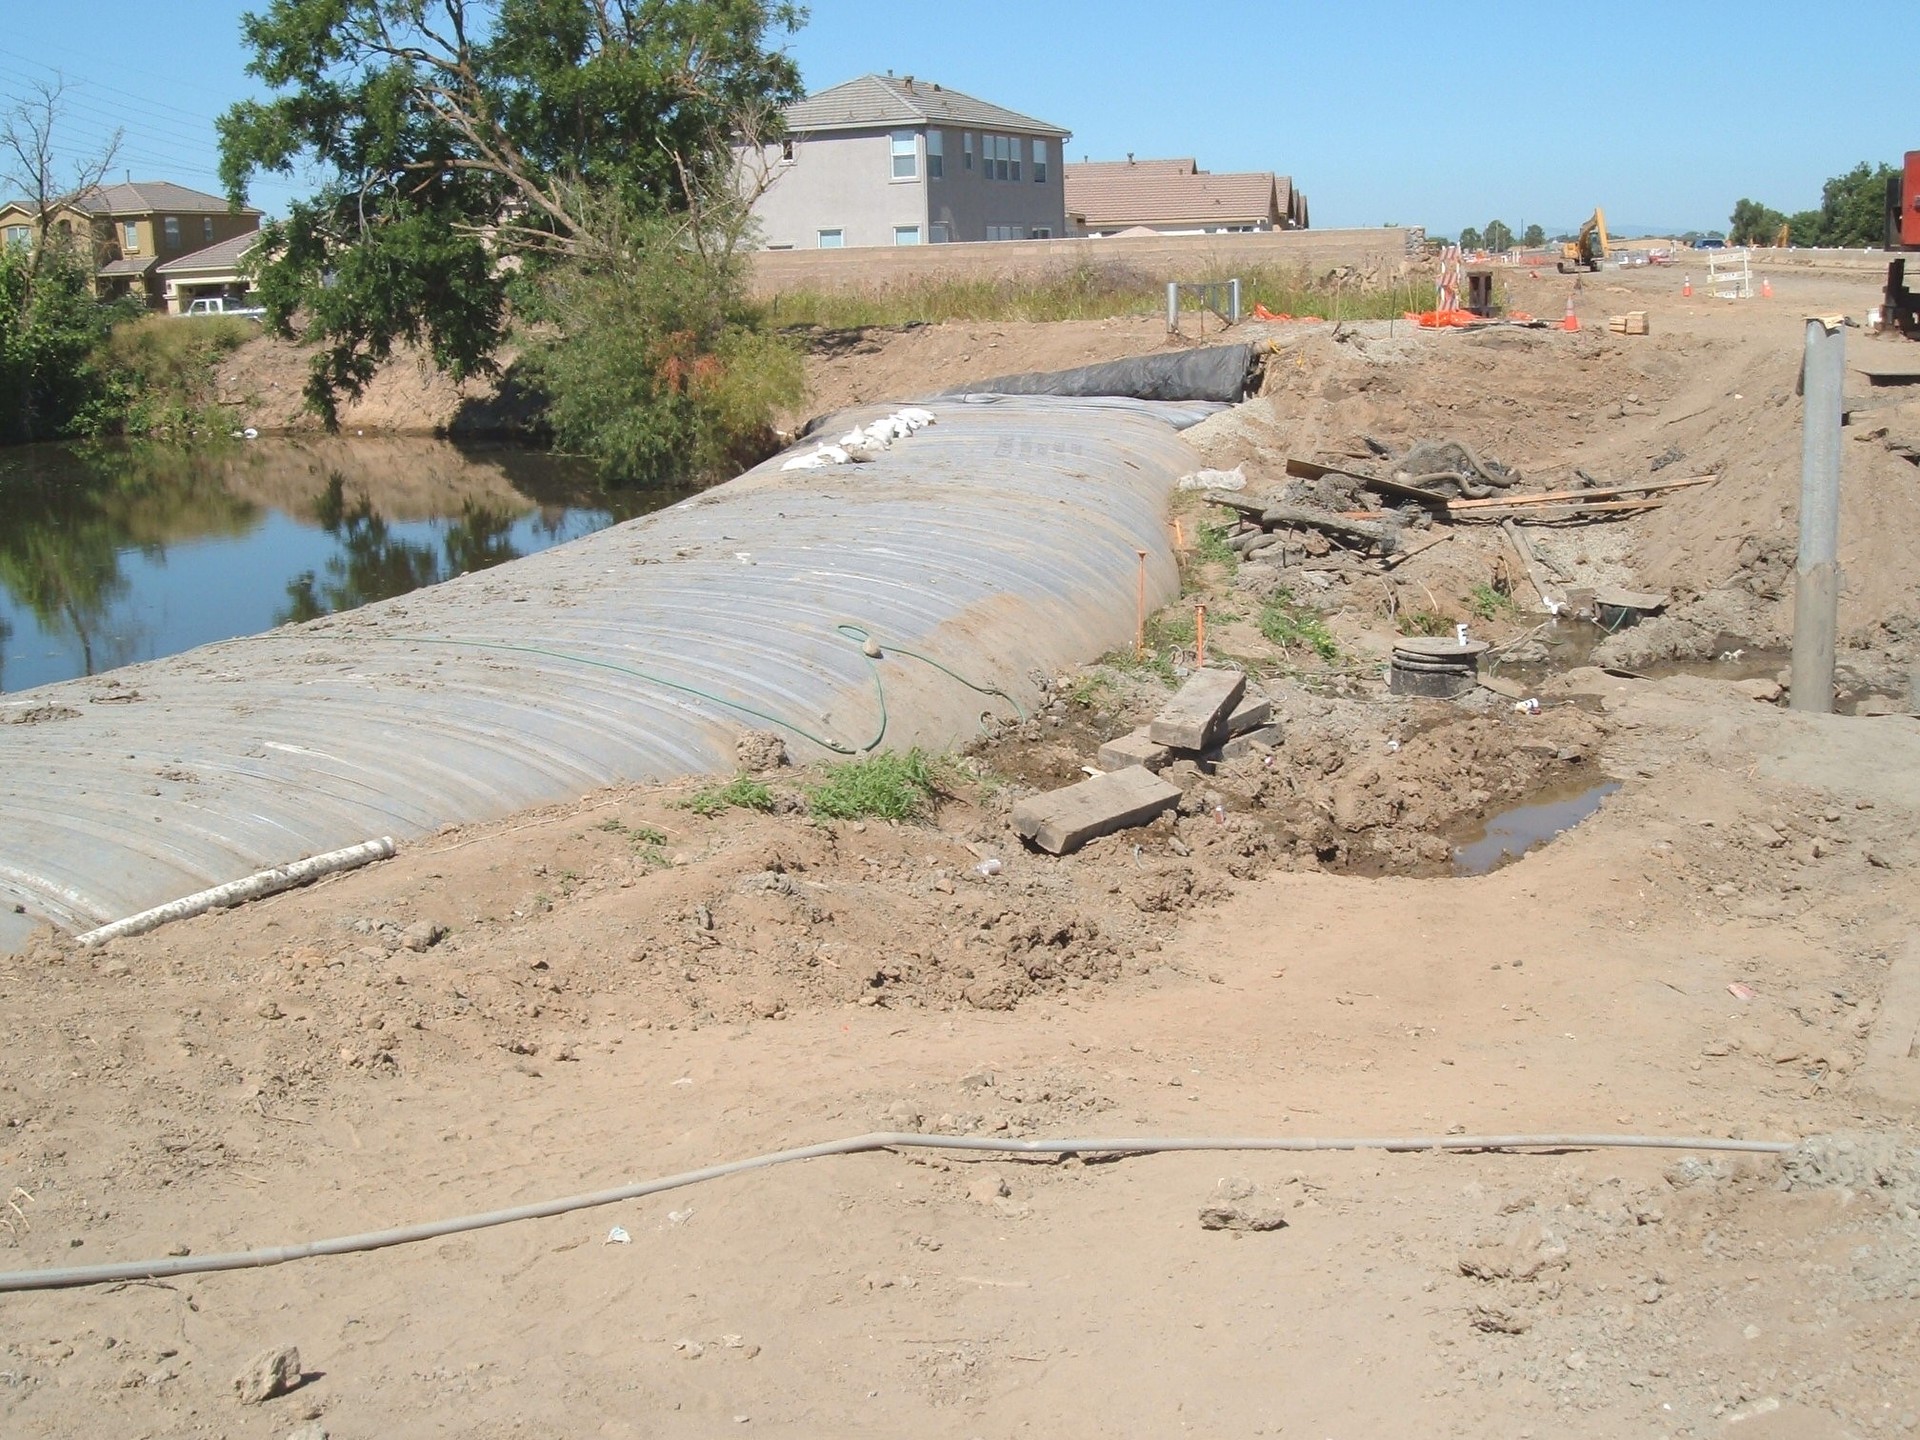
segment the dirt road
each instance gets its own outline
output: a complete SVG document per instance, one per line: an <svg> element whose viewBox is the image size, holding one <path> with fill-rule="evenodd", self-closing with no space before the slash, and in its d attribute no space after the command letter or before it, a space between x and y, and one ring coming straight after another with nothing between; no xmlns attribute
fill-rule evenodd
<svg viewBox="0 0 1920 1440"><path fill-rule="evenodd" d="M1866 1436L1920 1426L1920 1082L1914 1074L1920 735L1911 716L1809 718L1753 699L1710 673L1640 682L1577 667L1537 685L1543 713L1385 699L1376 684L1270 680L1286 743L1187 783L1183 814L1059 860L1020 850L1006 828L1015 795L1068 779L1157 692L1138 674L1064 677L1043 713L972 748L927 826L684 809L688 791L622 792L423 843L377 869L86 953L50 939L0 971L0 1268L21 1269L277 1244L534 1201L879 1127L986 1136L1611 1133L1821 1140L1784 1161L1656 1151L1135 1156L1096 1164L873 1154L776 1169L637 1202L365 1255L119 1287L7 1296L0 1348L0 1428L10 1435L999 1435ZM1679 608L1730 603L1710 558L1782 526L1797 310L1839 298L1820 277L1770 311L1685 309L1662 274L1583 290L1584 335L1511 341L1302 338L1295 376L1203 440L1262 484L1283 453L1450 433L1522 468L1625 472L1675 444L1723 480L1632 523L1551 540L1574 572L1687 581ZM1532 794L1618 783L1593 818L1514 866L1456 879L1445 859L1476 821ZM1898 617L1911 592L1852 521L1853 664L1880 671L1912 661ZM1326 616L1346 655L1383 654L1396 614L1359 574L1328 582ZM1848 501L1881 526L1906 523L1898 420L1848 454L1874 482ZM1499 547L1473 534L1405 566L1451 614ZM289 1394L245 1405L231 1383L258 1352L297 1346L304 1381ZM1626 301L1654 310L1655 335L1637 343L1592 332ZM1780 601L1747 587L1745 619L1772 624ZM1220 642L1256 649L1243 619Z"/></svg>

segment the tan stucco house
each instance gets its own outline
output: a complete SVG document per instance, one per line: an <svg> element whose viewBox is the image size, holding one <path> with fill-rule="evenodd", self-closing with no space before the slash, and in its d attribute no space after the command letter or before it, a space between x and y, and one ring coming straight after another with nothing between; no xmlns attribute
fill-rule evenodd
<svg viewBox="0 0 1920 1440"><path fill-rule="evenodd" d="M253 236L259 229L262 212L251 207L231 208L227 199L163 181L111 184L91 189L54 216L52 231L74 243L87 243L92 251L97 295L106 300L134 293L156 309L166 303L167 286L159 272L163 266L244 236ZM0 206L0 243L29 245L39 230L37 208L32 202L15 200Z"/></svg>
<svg viewBox="0 0 1920 1440"><path fill-rule="evenodd" d="M1201 170L1193 158L1135 160L1132 156L1123 161L1078 163L1064 167L1065 200L1075 234L1109 236L1139 231L1167 234L1264 232L1308 227L1307 201L1288 177L1266 172L1213 173Z"/></svg>
<svg viewBox="0 0 1920 1440"><path fill-rule="evenodd" d="M1062 151L1070 131L916 77L867 75L806 97L785 109L786 136L741 159L767 187L753 206L764 246L779 250L1055 238L1067 233Z"/></svg>

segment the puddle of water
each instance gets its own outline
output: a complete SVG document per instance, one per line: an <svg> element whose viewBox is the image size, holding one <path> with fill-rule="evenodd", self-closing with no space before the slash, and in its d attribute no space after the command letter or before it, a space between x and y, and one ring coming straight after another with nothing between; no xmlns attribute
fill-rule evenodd
<svg viewBox="0 0 1920 1440"><path fill-rule="evenodd" d="M1605 780L1598 782L1583 782L1542 792L1525 803L1490 816L1472 830L1453 848L1453 872L1460 876L1483 875L1547 843L1595 813L1607 797L1621 788L1618 781Z"/></svg>
<svg viewBox="0 0 1920 1440"><path fill-rule="evenodd" d="M147 445L82 449L38 444L0 450L0 690L13 691L90 674L384 599L544 549L674 502L685 490L607 490L584 463L509 445L472 446L421 438L302 438L198 449Z"/></svg>

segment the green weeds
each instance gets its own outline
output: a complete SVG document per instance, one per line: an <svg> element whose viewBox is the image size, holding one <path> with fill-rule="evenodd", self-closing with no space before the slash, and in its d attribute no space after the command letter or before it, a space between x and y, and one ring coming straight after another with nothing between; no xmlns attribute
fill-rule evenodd
<svg viewBox="0 0 1920 1440"><path fill-rule="evenodd" d="M1337 643L1318 614L1297 603L1286 588L1275 591L1264 604L1257 621L1260 632L1268 641L1284 650L1307 648L1329 664L1337 662L1340 656Z"/></svg>
<svg viewBox="0 0 1920 1440"><path fill-rule="evenodd" d="M1485 621L1491 621L1502 615L1516 615L1520 612L1518 604L1511 595L1500 592L1487 583L1475 584L1464 599L1465 606L1472 614Z"/></svg>
<svg viewBox="0 0 1920 1440"><path fill-rule="evenodd" d="M724 786L710 786L697 791L681 804L696 814L709 818L719 815L731 807L766 813L774 808L774 795L768 785L741 774Z"/></svg>
<svg viewBox="0 0 1920 1440"><path fill-rule="evenodd" d="M810 814L818 819L911 821L928 815L938 792L936 762L917 747L906 752L885 752L863 759L825 767L825 780L806 791Z"/></svg>

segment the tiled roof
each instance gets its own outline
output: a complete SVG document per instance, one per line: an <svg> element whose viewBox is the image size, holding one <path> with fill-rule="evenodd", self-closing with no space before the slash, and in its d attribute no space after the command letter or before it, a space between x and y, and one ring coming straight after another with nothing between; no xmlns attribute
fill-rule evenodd
<svg viewBox="0 0 1920 1440"><path fill-rule="evenodd" d="M880 76L869 74L813 94L787 107L783 113L789 131L799 134L836 130L933 123L1065 137L1071 133L1062 128L915 77Z"/></svg>
<svg viewBox="0 0 1920 1440"><path fill-rule="evenodd" d="M225 198L163 181L109 184L89 191L76 200L76 206L92 214L112 216L157 213L192 214L199 213L227 213L231 207ZM16 200L9 203L31 213L35 207L32 201ZM242 206L240 214L261 214L255 207Z"/></svg>
<svg viewBox="0 0 1920 1440"><path fill-rule="evenodd" d="M169 261L159 267L159 273L164 274L180 271L208 269L231 269L258 244L261 238L259 232L254 230Z"/></svg>
<svg viewBox="0 0 1920 1440"><path fill-rule="evenodd" d="M101 276L143 276L156 262L156 257L136 257L119 257L102 266L97 273Z"/></svg>
<svg viewBox="0 0 1920 1440"><path fill-rule="evenodd" d="M1114 225L1286 223L1291 195L1291 180L1265 172L1215 174L1171 168L1182 162L1149 161L1133 163L1068 164L1063 167L1067 211L1083 218L1088 229L1103 229Z"/></svg>
<svg viewBox="0 0 1920 1440"><path fill-rule="evenodd" d="M1197 159L1189 157L1109 161L1085 161L1065 166L1068 174L1076 171L1090 175L1105 175L1111 173L1183 174L1190 175L1199 173Z"/></svg>

